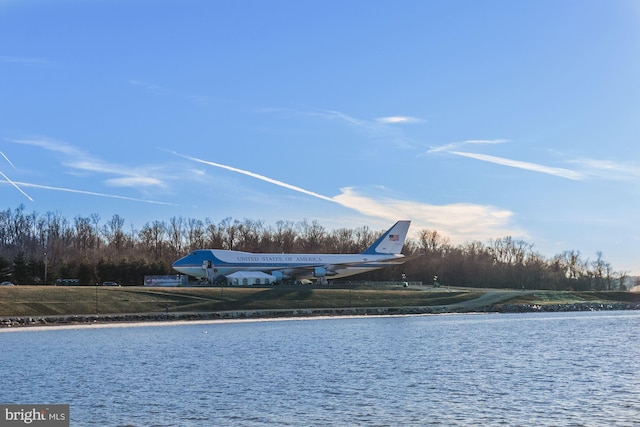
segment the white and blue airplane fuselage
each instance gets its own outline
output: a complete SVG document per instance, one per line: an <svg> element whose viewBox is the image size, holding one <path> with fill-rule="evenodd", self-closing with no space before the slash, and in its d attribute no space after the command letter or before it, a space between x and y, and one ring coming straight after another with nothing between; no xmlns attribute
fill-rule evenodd
<svg viewBox="0 0 640 427"><path fill-rule="evenodd" d="M205 249L197 250L173 263L173 268L178 272L198 278L210 280L222 276L226 276L234 273L251 271L264 273L274 276L279 280L284 279L316 279L320 278L335 279L353 275L393 265L403 264L405 257L401 253L408 230L411 221L399 221L388 230L361 254L293 254L271 253L252 253L232 250L212 249Z"/></svg>

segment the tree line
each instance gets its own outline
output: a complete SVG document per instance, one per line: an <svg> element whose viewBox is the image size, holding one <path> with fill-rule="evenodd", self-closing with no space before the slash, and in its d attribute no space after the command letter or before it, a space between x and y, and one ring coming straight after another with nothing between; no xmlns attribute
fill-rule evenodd
<svg viewBox="0 0 640 427"><path fill-rule="evenodd" d="M315 220L279 221L269 226L260 220L225 218L219 222L174 216L167 221L154 220L137 229L125 227L125 219L116 213L104 222L98 214L76 217L70 220L55 212L39 213L26 211L24 205L0 211L0 281L8 280L20 284L51 284L58 278L78 278L83 285L112 281L127 285L141 285L145 275L175 274L171 267L172 262L195 249L216 248L254 252L287 253L359 253L383 233L366 227L328 230ZM438 284L456 286L569 290L611 290L624 289L625 273L615 271L599 252L594 260L583 259L579 251L571 250L547 259L532 249L533 245L509 236L485 242L469 242L459 245L452 245L448 238L433 230L421 229L417 237L406 241L403 253L411 258L404 264L355 276L352 280L400 280L403 276L410 280L430 284L437 278Z"/></svg>

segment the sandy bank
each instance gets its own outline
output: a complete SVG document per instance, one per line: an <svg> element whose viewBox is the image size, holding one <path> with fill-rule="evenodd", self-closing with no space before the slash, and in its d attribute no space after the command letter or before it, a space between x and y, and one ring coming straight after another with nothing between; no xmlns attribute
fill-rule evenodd
<svg viewBox="0 0 640 427"><path fill-rule="evenodd" d="M0 318L0 329L40 326L68 325L111 324L171 322L198 321L212 321L264 319L282 319L345 316L382 316L436 314L457 313L490 313L560 312L583 311L624 310L640 310L640 303L613 302L615 303L582 302L565 304L511 304L476 306L469 304L463 304L444 306L406 307L344 308L268 310L249 310L205 312L147 313L49 316L11 317Z"/></svg>

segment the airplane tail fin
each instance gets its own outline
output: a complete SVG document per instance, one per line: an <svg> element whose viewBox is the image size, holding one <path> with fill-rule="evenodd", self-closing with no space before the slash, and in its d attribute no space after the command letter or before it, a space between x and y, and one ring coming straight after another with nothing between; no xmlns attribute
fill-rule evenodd
<svg viewBox="0 0 640 427"><path fill-rule="evenodd" d="M402 220L397 222L362 253L365 254L374 254L378 255L383 254L400 254L402 250L405 240L411 221L407 220Z"/></svg>

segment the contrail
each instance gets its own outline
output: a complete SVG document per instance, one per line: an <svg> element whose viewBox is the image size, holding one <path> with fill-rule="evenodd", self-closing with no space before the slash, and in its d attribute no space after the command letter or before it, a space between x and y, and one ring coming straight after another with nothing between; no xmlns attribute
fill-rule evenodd
<svg viewBox="0 0 640 427"><path fill-rule="evenodd" d="M0 172L0 173L5 180L13 186L26 197L31 201L35 201L25 192L13 181L6 175L1 171ZM9 158L1 151L0 150L0 155L15 169L16 169L15 165L11 162Z"/></svg>
<svg viewBox="0 0 640 427"><path fill-rule="evenodd" d="M562 168L550 167L543 165L488 155L456 151L447 151L450 153L456 155L475 159L488 162L516 168L542 173L548 174L563 178L574 180L580 180L584 178L584 175L578 172L571 170Z"/></svg>
<svg viewBox="0 0 640 427"><path fill-rule="evenodd" d="M242 174L276 185L298 192L305 194L324 200L340 204L342 204L333 198L316 193L290 184L277 180L258 174L248 171L225 165L196 158L188 156L169 150L164 150L175 155L197 162L224 169Z"/></svg>
<svg viewBox="0 0 640 427"><path fill-rule="evenodd" d="M1 171L0 170L0 175L9 183L32 202L35 200L31 197L18 186L16 182L13 181L9 178Z"/></svg>
<svg viewBox="0 0 640 427"><path fill-rule="evenodd" d="M112 198L131 201L162 205L175 206L179 206L179 205L172 203L150 200L141 199L124 196L101 193L88 191L57 187L21 182L15 183L8 179L5 175L0 172L7 182L15 186L24 194L26 194L15 185L20 184L21 186L55 191L59 191L79 194L103 197ZM34 200L27 195L31 201Z"/></svg>
<svg viewBox="0 0 640 427"><path fill-rule="evenodd" d="M0 150L0 155L2 155L7 162L15 169L18 169L15 166L5 154L1 151Z"/></svg>

